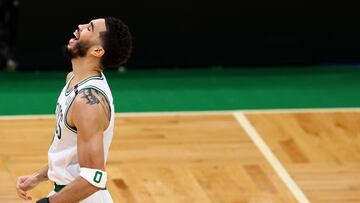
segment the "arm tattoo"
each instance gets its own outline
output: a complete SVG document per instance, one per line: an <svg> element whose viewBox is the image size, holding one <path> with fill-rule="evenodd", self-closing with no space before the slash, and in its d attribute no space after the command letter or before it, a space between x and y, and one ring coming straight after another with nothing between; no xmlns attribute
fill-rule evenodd
<svg viewBox="0 0 360 203"><path fill-rule="evenodd" d="M111 109L110 105L101 93L95 89L85 89L80 91L82 94L81 98L86 99L88 105L89 104L91 105L96 104L100 104L102 107L106 116L107 116L110 121L111 117ZM97 95L96 97L94 94L94 93Z"/></svg>
<svg viewBox="0 0 360 203"><path fill-rule="evenodd" d="M100 102L98 98L93 94L92 89L84 89L86 90L82 91L82 95L81 98L83 98L87 100L87 104L93 105L94 104L99 104Z"/></svg>

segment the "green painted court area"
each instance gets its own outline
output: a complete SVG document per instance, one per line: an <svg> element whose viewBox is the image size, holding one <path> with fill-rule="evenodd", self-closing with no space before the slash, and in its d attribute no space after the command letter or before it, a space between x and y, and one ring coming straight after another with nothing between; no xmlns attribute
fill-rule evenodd
<svg viewBox="0 0 360 203"><path fill-rule="evenodd" d="M173 111L193 111L251 109L309 108L348 107L360 107L360 67L352 66L321 66L317 67L278 67L220 68L154 69L129 70L125 72L110 70L104 72L112 89L117 112L150 112ZM65 83L66 71L62 72L0 72L0 115L53 114L58 96Z"/></svg>

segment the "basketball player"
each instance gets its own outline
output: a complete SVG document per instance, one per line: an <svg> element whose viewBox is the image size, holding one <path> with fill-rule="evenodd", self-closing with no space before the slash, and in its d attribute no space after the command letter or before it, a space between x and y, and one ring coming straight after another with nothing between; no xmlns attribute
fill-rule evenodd
<svg viewBox="0 0 360 203"><path fill-rule="evenodd" d="M86 203L109 203L114 202L106 188L107 174L105 170L105 165L108 155L109 147L113 136L114 120L114 108L112 95L106 79L103 73L104 68L117 67L126 62L130 55L132 45L130 33L127 26L119 19L110 17L92 20L86 24L79 25L72 38L66 48L71 57L73 71L68 74L66 84L59 97L56 108L56 128L54 137L48 153L48 165L42 169L30 175L22 176L17 179L16 187L19 197L27 201L32 199L27 192L43 181L49 180L55 183L54 190L46 197L36 203L71 203L75 202Z"/></svg>

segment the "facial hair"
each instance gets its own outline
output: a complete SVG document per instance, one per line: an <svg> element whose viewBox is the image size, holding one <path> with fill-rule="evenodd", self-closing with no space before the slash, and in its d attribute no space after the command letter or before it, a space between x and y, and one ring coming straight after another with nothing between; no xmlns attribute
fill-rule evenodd
<svg viewBox="0 0 360 203"><path fill-rule="evenodd" d="M81 57L85 57L87 53L87 52L90 48L91 47L90 44L83 42L77 42L74 49L70 49L67 45L64 46L64 50L63 50L65 58L70 59L70 60L74 58Z"/></svg>

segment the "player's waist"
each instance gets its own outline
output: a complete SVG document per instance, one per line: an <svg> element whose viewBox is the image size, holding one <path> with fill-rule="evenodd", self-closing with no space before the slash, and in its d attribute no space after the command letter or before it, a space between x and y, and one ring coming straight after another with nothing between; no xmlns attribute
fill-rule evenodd
<svg viewBox="0 0 360 203"><path fill-rule="evenodd" d="M54 190L55 192L59 192L65 187L67 186L65 185L59 185L56 183L54 183ZM100 190L107 190L106 186L105 188L100 188Z"/></svg>

